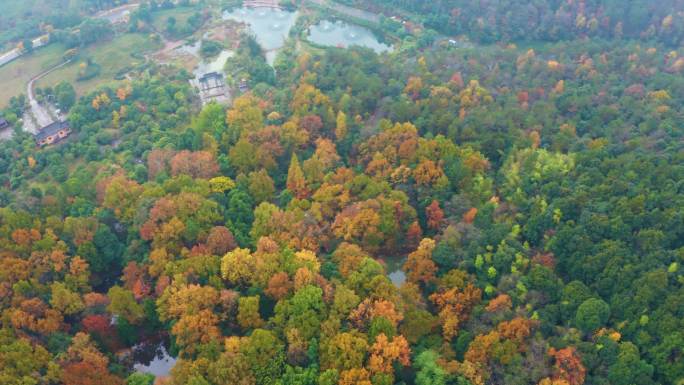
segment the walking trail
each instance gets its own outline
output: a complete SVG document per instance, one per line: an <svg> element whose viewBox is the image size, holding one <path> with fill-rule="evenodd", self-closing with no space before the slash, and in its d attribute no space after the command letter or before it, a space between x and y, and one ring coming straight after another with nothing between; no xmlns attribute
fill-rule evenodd
<svg viewBox="0 0 684 385"><path fill-rule="evenodd" d="M24 130L33 134L37 133L40 128L44 127L54 122L55 118L50 113L47 107L41 106L35 98L34 89L35 82L52 72L70 63L72 60L68 60L49 69L31 79L27 85L27 94L29 99L30 109L30 116L27 116L27 113L24 114Z"/></svg>

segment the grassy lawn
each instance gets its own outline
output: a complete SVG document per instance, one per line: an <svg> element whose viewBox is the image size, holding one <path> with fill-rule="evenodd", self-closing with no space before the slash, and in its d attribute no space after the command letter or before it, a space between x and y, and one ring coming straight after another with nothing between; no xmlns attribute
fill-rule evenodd
<svg viewBox="0 0 684 385"><path fill-rule="evenodd" d="M142 53L159 48L159 44L150 40L147 35L139 34L126 34L115 37L112 41L95 44L82 50L74 62L51 73L37 82L37 87L53 86L63 80L70 82L75 87L78 97L103 84L115 82L115 77L121 70L133 67L144 62L143 58L138 59L133 57L130 53ZM85 81L78 81L77 76L79 69L79 64L88 56L102 68L98 76Z"/></svg>
<svg viewBox="0 0 684 385"><path fill-rule="evenodd" d="M133 52L142 53L159 48L160 44L150 40L148 36L143 34L125 34L116 37L110 41L97 43L82 50L74 62L51 73L36 83L37 87L53 86L63 80L70 81L80 96L103 84L114 82L114 78L122 69L129 68L142 63L145 59L137 59L131 56ZM5 106L11 97L24 93L28 82L32 77L61 62L66 48L60 44L51 44L12 62L0 68L0 106ZM86 57L90 57L101 66L100 74L94 78L84 81L76 81L79 65Z"/></svg>
<svg viewBox="0 0 684 385"><path fill-rule="evenodd" d="M23 56L4 66L0 67L0 106L5 106L8 102L10 98L26 92L25 89L28 82L33 76L37 75L62 61L62 57L65 50L64 46L59 44L53 44L39 49L28 55Z"/></svg>
<svg viewBox="0 0 684 385"><path fill-rule="evenodd" d="M179 29L187 24L187 20L199 10L194 7L176 7L174 8L158 11L153 13L153 20L152 24L157 31L166 34L167 22L170 17L174 17L176 20L176 27Z"/></svg>

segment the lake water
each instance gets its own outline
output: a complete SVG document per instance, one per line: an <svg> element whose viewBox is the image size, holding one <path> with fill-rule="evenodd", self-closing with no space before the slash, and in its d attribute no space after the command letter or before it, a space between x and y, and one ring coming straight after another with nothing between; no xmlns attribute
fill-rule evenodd
<svg viewBox="0 0 684 385"><path fill-rule="evenodd" d="M390 51L392 47L379 41L376 35L370 30L364 27L340 21L323 20L310 28L308 39L312 42L320 45L340 47L348 47L354 45L370 48L379 53Z"/></svg>
<svg viewBox="0 0 684 385"><path fill-rule="evenodd" d="M162 342L156 345L152 344L140 344L133 347L134 370L139 372L151 374L158 377L168 376L171 370L176 363L176 359L170 356Z"/></svg>
<svg viewBox="0 0 684 385"><path fill-rule="evenodd" d="M295 23L297 17L297 13L277 9L265 8L241 8L230 11L223 12L223 20L232 20L244 23L249 25L250 29L256 37L258 42L267 53L267 61L272 65L277 50L283 47L290 30Z"/></svg>
<svg viewBox="0 0 684 385"><path fill-rule="evenodd" d="M206 61L204 60L200 62L194 74L201 74L198 76L211 72L216 72L223 73L223 69L228 58L235 54L231 51L224 50L217 56L213 58Z"/></svg>
<svg viewBox="0 0 684 385"><path fill-rule="evenodd" d="M402 270L396 270L394 271L389 273L388 276L392 283L397 287L401 287L406 281L406 275L404 271Z"/></svg>
<svg viewBox="0 0 684 385"><path fill-rule="evenodd" d="M193 71L194 74L199 77L210 72L218 72L223 73L223 69L228 58L234 55L234 52L227 50L222 50L217 56L207 59L201 58L200 53L201 42L199 41L192 44L186 44L176 49L196 57L200 60L197 66Z"/></svg>

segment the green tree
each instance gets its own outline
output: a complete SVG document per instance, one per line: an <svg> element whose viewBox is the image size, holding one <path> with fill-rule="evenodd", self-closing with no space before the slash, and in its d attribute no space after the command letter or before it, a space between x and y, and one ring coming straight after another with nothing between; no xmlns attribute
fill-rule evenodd
<svg viewBox="0 0 684 385"><path fill-rule="evenodd" d="M32 40L27 38L27 39L22 40L22 45L24 52L29 53L33 51L33 42Z"/></svg>
<svg viewBox="0 0 684 385"><path fill-rule="evenodd" d="M430 350L426 350L418 355L415 360L415 365L418 370L415 381L416 385L446 385L447 376L447 372L438 365L437 361L439 357L438 354Z"/></svg>
<svg viewBox="0 0 684 385"><path fill-rule="evenodd" d="M640 359L639 350L632 342L622 342L619 347L619 353L617 358L617 362L610 367L608 373L608 378L612 385L653 384L652 377L654 370L653 366Z"/></svg>
<svg viewBox="0 0 684 385"><path fill-rule="evenodd" d="M227 227L230 229L239 245L245 247L251 242L249 235L254 218L253 209L253 201L250 195L239 187L230 191L228 195L227 221L228 221Z"/></svg>
<svg viewBox="0 0 684 385"><path fill-rule="evenodd" d="M266 385L275 384L276 380L281 377L284 366L284 345L272 331L261 329L257 329L252 332L247 343L241 346L241 351L245 356L256 378L258 384L262 384Z"/></svg>
<svg viewBox="0 0 684 385"><path fill-rule="evenodd" d="M569 283L563 288L561 300L562 308L565 314L570 318L574 316L578 307L586 300L592 297L591 290L582 282L576 280Z"/></svg>
<svg viewBox="0 0 684 385"><path fill-rule="evenodd" d="M177 21L175 17L171 16L167 18L166 23L166 32L172 35L176 34L177 30Z"/></svg>
<svg viewBox="0 0 684 385"><path fill-rule="evenodd" d="M257 294L256 296L242 297L239 300L237 320L241 327L246 330L263 326L264 322L261 318L259 311L259 302L260 298Z"/></svg>
<svg viewBox="0 0 684 385"><path fill-rule="evenodd" d="M275 192L275 186L273 180L265 169L260 170L255 172L251 172L248 176L249 183L248 185L248 189L253 199L255 204L271 200Z"/></svg>
<svg viewBox="0 0 684 385"><path fill-rule="evenodd" d="M38 384L37 375L46 370L49 362L50 356L49 352L39 345L34 346L28 339L16 339L8 328L0 330L0 378L3 384L14 385L21 385ZM41 379L51 382L57 383L59 379L55 378L48 379L45 375Z"/></svg>
<svg viewBox="0 0 684 385"><path fill-rule="evenodd" d="M132 291L123 288L119 286L114 286L108 290L108 296L110 300L110 304L107 306L107 310L112 314L118 316L123 317L132 324L135 324L142 320L144 316L144 308L136 301Z"/></svg>
<svg viewBox="0 0 684 385"><path fill-rule="evenodd" d="M216 137L220 136L225 130L227 126L226 124L225 117L224 107L216 103L209 103L201 110L193 126L201 133L209 133Z"/></svg>
<svg viewBox="0 0 684 385"><path fill-rule="evenodd" d="M78 294L70 290L61 282L52 283L51 290L51 295L50 304L61 312L66 315L72 315L83 310L85 306L84 306L83 302Z"/></svg>
<svg viewBox="0 0 684 385"><path fill-rule="evenodd" d="M651 355L655 364L658 377L664 383L668 383L675 384L684 377L684 351L684 333L680 332L676 332L665 336L660 344L654 347L651 351Z"/></svg>
<svg viewBox="0 0 684 385"><path fill-rule="evenodd" d="M116 236L107 225L99 225L93 239L93 243L97 251L94 255L90 255L87 259L93 272L100 273L105 277L115 278L111 276L116 275L121 267L121 256L123 252L123 247Z"/></svg>
<svg viewBox="0 0 684 385"><path fill-rule="evenodd" d="M126 385L152 385L155 379L155 376L149 373L135 372L128 376L126 380Z"/></svg>
<svg viewBox="0 0 684 385"><path fill-rule="evenodd" d="M319 329L320 323L325 316L325 304L323 301L323 292L321 288L309 285L298 290L288 302L288 321L287 325L292 328L296 328L300 330L305 339L308 340L316 335Z"/></svg>
<svg viewBox="0 0 684 385"><path fill-rule="evenodd" d="M585 332L589 333L605 325L610 315L610 307L605 301L595 298L591 298L584 301L578 308L576 313L575 322L578 327Z"/></svg>
<svg viewBox="0 0 684 385"><path fill-rule="evenodd" d="M55 94L56 100L62 111L69 111L74 104L76 100L76 93L74 87L70 83L65 81L62 81L56 85L54 90Z"/></svg>

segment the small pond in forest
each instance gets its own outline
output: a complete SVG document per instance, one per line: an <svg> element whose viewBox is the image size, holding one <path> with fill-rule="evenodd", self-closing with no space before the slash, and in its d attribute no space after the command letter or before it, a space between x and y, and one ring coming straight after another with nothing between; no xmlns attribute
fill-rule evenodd
<svg viewBox="0 0 684 385"><path fill-rule="evenodd" d="M228 11L223 13L223 20L233 20L248 24L251 30L266 53L267 63L272 64L278 49L282 48L291 28L295 23L297 16L297 12L291 12L283 10L271 8L248 8L244 7Z"/></svg>
<svg viewBox="0 0 684 385"><path fill-rule="evenodd" d="M198 77L210 72L216 72L223 73L223 69L228 58L234 55L234 52L229 50L223 50L216 56L205 59L201 57L200 53L201 41L197 41L193 43L180 46L177 50L196 57L200 60L193 71L193 73Z"/></svg>
<svg viewBox="0 0 684 385"><path fill-rule="evenodd" d="M134 370L139 372L152 374L157 377L161 377L168 376L171 370L176 363L176 359L170 356L164 343L160 342L158 343L143 343L136 345L132 348L132 356L134 363Z"/></svg>
<svg viewBox="0 0 684 385"><path fill-rule="evenodd" d="M403 271L403 266L406 260L405 258L397 259L389 258L383 261L388 277L395 286L399 287L406 282L406 274L404 270Z"/></svg>

